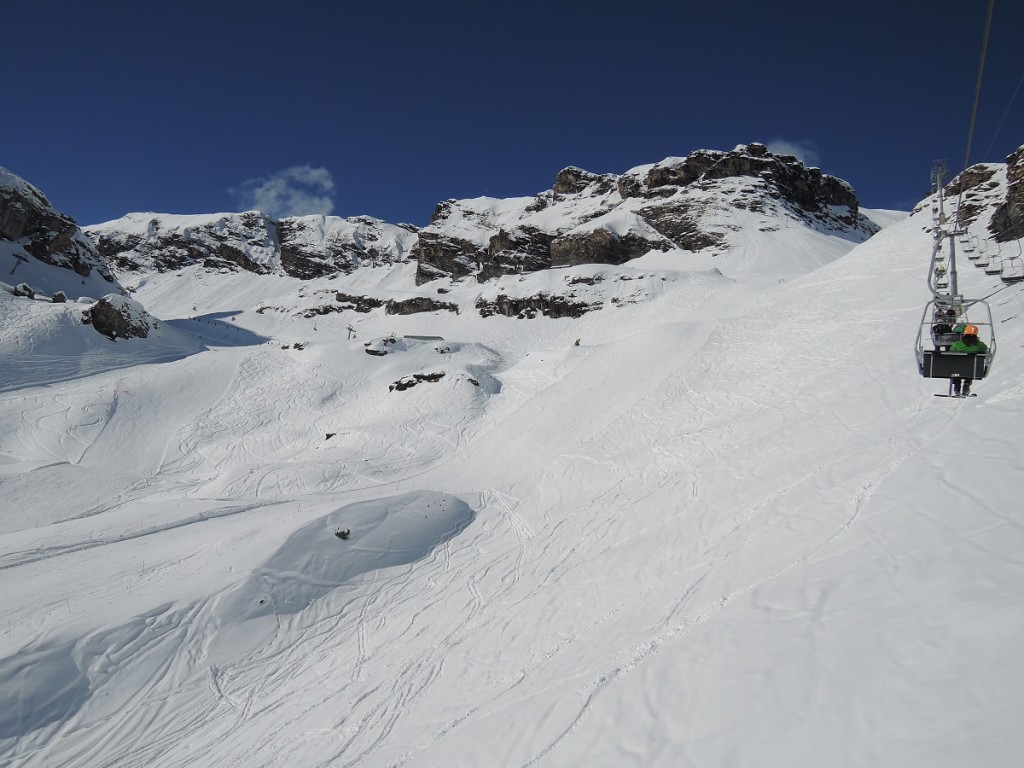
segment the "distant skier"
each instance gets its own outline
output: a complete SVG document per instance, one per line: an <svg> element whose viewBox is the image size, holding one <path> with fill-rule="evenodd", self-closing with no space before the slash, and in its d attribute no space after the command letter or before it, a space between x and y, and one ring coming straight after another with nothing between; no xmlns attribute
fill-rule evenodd
<svg viewBox="0 0 1024 768"><path fill-rule="evenodd" d="M949 352L956 352L974 354L985 354L989 351L987 345L978 338L979 328L975 325L965 325L962 329L962 335L960 340L953 343L949 348ZM967 378L952 379L953 395L966 397L970 395L973 379Z"/></svg>

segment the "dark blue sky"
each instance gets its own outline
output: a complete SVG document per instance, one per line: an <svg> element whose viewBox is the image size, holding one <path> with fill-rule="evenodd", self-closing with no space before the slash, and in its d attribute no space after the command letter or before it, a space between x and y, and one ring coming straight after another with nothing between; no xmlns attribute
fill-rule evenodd
<svg viewBox="0 0 1024 768"><path fill-rule="evenodd" d="M3 12L4 106L0 129L0 163L38 187L61 209L85 225L140 211L199 213L240 210L260 199L284 204L302 181L310 182L291 203L344 216L367 215L425 225L436 203L446 198L526 196L551 188L556 172L569 165L612 174L700 148L730 149L738 143L783 141L805 148L808 160L853 184L864 206L907 209L927 193L932 160L946 158L954 172L962 169L987 1L868 0L851 4L819 2L534 2L251 2L98 3L7 0ZM971 162L1001 160L1024 142L1024 85L1012 100L1024 74L1024 2L997 0Z"/></svg>

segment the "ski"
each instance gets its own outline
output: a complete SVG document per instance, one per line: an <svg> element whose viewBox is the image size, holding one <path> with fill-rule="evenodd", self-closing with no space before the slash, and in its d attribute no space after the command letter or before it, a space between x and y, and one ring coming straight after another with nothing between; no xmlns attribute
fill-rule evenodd
<svg viewBox="0 0 1024 768"><path fill-rule="evenodd" d="M975 397L978 395L975 393L971 393L967 395L947 394L943 394L935 393L934 396L939 397L949 398L962 399L966 397Z"/></svg>

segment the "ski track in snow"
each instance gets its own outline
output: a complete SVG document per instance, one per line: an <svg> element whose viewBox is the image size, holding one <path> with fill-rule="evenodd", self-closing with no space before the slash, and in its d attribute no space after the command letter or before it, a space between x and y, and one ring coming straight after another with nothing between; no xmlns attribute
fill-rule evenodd
<svg viewBox="0 0 1024 768"><path fill-rule="evenodd" d="M578 765L635 677L664 657L687 659L699 630L749 610L744 597L787 593L793 575L823 568L840 550L872 547L899 563L879 527L882 491L969 438L987 456L1017 456L1013 437L972 433L980 422L994 426L1020 400L1016 359L1008 352L985 387L993 395L952 408L906 378L906 351L884 347L888 328L916 323L919 259L892 264L892 252L912 254L921 237L909 224L883 244L790 284L638 281L635 306L605 308L547 337L528 321L484 320L493 359L478 364L501 382L500 394L486 394L450 374L440 382L392 394L386 385L408 371L456 364L421 348L376 360L298 354L268 346L218 349L164 366L131 367L0 395L1 455L23 462L0 480L54 504L48 526L13 520L0 541L0 577L28 583L66 567L83 579L79 591L20 598L0 615L19 639L8 651L39 653L39 665L70 656L83 677L68 682L67 710L0 742L0 759L13 765L153 766L312 764L341 766L429 764ZM472 507L473 520L432 537L418 558L337 581L296 570L284 578L260 565L291 532L338 510L424 489L444 491ZM992 512L992 526L967 532L923 504L917 514L964 549L1024 570L986 536L1024 528L985 491L937 472L934 492ZM32 477L70 477L90 468L109 494L81 506L52 494ZM635 721L666 729L675 714L658 708L658 691L644 690L644 701L632 700ZM828 653L820 604L807 632L810 668ZM870 278L885 266L894 296L864 307ZM864 738L873 721L860 701L850 704L848 733ZM183 563L209 586L177 586ZM619 755L594 764L670 764ZM806 702L825 695L809 671ZM748 259L763 261L760 239L750 237ZM283 584L311 595L298 609ZM724 745L715 764L742 764ZM358 552L359 532L337 552Z"/></svg>

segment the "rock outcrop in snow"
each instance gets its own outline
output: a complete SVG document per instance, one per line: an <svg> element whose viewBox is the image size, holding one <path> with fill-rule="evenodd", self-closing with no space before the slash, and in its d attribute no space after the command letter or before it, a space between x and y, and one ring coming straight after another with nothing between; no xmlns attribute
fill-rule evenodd
<svg viewBox="0 0 1024 768"><path fill-rule="evenodd" d="M1024 145L1007 157L1007 193L1005 199L994 211L990 225L990 230L997 241L1006 242L1024 237Z"/></svg>
<svg viewBox="0 0 1024 768"><path fill-rule="evenodd" d="M152 329L156 328L158 321L146 312L142 305L132 299L113 293L102 298L83 313L83 319L87 324L91 324L95 330L113 340L117 339L146 338Z"/></svg>
<svg viewBox="0 0 1024 768"><path fill-rule="evenodd" d="M0 240L10 243L5 250L18 261L35 260L47 265L69 270L81 277L97 274L109 283L113 283L113 277L91 240L85 236L72 217L57 211L40 190L4 168L0 167ZM19 265L14 263L15 274Z"/></svg>
<svg viewBox="0 0 1024 768"><path fill-rule="evenodd" d="M955 177L944 189L946 199L959 200L959 219L962 225L967 226L986 215L990 217L986 228L997 242L1007 242L1024 237L1024 145L1006 157L1006 164L979 163L969 167ZM915 211L920 210L927 204L927 200L916 206ZM1000 178L1005 168L1005 190Z"/></svg>

